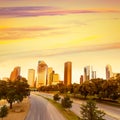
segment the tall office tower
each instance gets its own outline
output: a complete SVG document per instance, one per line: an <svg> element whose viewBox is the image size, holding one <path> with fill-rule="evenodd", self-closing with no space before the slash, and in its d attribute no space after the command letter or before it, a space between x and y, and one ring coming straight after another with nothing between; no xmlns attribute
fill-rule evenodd
<svg viewBox="0 0 120 120"><path fill-rule="evenodd" d="M83 82L83 75L81 75L80 78L80 84L84 83Z"/></svg>
<svg viewBox="0 0 120 120"><path fill-rule="evenodd" d="M28 83L30 86L31 87L36 87L34 86L35 76L35 70L33 69L29 69L28 72Z"/></svg>
<svg viewBox="0 0 120 120"><path fill-rule="evenodd" d="M19 75L20 77L20 67L18 66L19 67L15 67L13 71L11 72L10 79L11 81L15 81L16 80Z"/></svg>
<svg viewBox="0 0 120 120"><path fill-rule="evenodd" d="M111 78L112 77L113 77L112 69L111 65L106 65L106 78L107 80Z"/></svg>
<svg viewBox="0 0 120 120"><path fill-rule="evenodd" d="M47 84L48 86L52 84L53 78L53 70L50 66L48 69L47 80Z"/></svg>
<svg viewBox="0 0 120 120"><path fill-rule="evenodd" d="M96 71L92 71L92 79L96 79Z"/></svg>
<svg viewBox="0 0 120 120"><path fill-rule="evenodd" d="M69 86L67 85L71 85L72 81L72 62L66 62L64 65L64 85Z"/></svg>
<svg viewBox="0 0 120 120"><path fill-rule="evenodd" d="M38 63L38 67L37 74L38 72L37 84L37 88L41 86L45 86L46 85L47 77L48 66L47 65L44 61L39 61Z"/></svg>
<svg viewBox="0 0 120 120"><path fill-rule="evenodd" d="M90 80L90 66L86 66L85 68L84 66L84 81L89 80Z"/></svg>
<svg viewBox="0 0 120 120"><path fill-rule="evenodd" d="M52 85L55 85L59 83L59 74L53 74L53 78Z"/></svg>

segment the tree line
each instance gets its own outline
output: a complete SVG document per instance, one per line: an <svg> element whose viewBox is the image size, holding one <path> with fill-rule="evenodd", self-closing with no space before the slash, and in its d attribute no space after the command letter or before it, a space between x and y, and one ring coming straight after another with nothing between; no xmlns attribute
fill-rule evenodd
<svg viewBox="0 0 120 120"><path fill-rule="evenodd" d="M106 99L106 98L111 100L115 100L119 98L120 98L120 75L119 75L117 76L115 77L117 78L112 78L109 80L100 79L100 78L88 80L81 84L77 84L75 83L68 86L66 86L62 84L53 85L47 86L42 86L37 90L42 91L59 91L61 93L70 93L74 95L75 98L77 96L75 95L80 95L84 97L85 99L88 96L95 96L99 99Z"/></svg>

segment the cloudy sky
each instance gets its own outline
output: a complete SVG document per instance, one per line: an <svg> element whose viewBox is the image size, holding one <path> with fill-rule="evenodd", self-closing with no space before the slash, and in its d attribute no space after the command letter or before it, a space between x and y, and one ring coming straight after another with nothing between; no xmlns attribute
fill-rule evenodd
<svg viewBox="0 0 120 120"><path fill-rule="evenodd" d="M93 66L93 69L97 71L97 77L101 77L105 78L105 68L106 64L110 64L113 68L113 72L120 72L120 0L0 0L0 78L5 77L9 77L10 73L15 66L21 66L21 75L27 77L27 73L29 68L37 69L37 64L39 60L43 60L58 73L60 74L60 79L63 79L64 66L64 62L68 61L72 61L73 71L73 82L79 82L79 78L82 73L83 75L83 67L89 65Z"/></svg>

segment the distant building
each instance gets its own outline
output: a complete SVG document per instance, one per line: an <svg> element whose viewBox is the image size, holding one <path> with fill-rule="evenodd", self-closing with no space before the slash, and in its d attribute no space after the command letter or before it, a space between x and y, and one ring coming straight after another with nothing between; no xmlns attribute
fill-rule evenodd
<svg viewBox="0 0 120 120"><path fill-rule="evenodd" d="M57 74L53 74L53 78L52 85L55 85L59 83L59 75Z"/></svg>
<svg viewBox="0 0 120 120"><path fill-rule="evenodd" d="M38 67L37 74L38 72L37 83L37 87L44 86L48 85L47 84L47 74L48 68L47 64L43 61L39 61L38 63Z"/></svg>
<svg viewBox="0 0 120 120"><path fill-rule="evenodd" d="M96 71L92 71L92 79L96 79Z"/></svg>
<svg viewBox="0 0 120 120"><path fill-rule="evenodd" d="M113 77L112 69L111 65L106 65L106 69L105 67L106 71L106 78L107 80L111 78L112 77Z"/></svg>
<svg viewBox="0 0 120 120"><path fill-rule="evenodd" d="M15 81L16 80L19 75L20 77L20 67L18 66L19 67L15 67L13 71L11 72L10 79L11 81Z"/></svg>
<svg viewBox="0 0 120 120"><path fill-rule="evenodd" d="M72 62L66 62L64 65L64 85L69 86L67 85L71 85L72 81Z"/></svg>
<svg viewBox="0 0 120 120"><path fill-rule="evenodd" d="M31 87L36 87L34 86L35 78L35 70L33 69L29 69L28 72L28 83L30 86Z"/></svg>
<svg viewBox="0 0 120 120"><path fill-rule="evenodd" d="M47 86L51 85L53 81L53 68L49 67L48 69L47 80Z"/></svg>
<svg viewBox="0 0 120 120"><path fill-rule="evenodd" d="M86 66L85 68L84 66L84 81L89 80L90 80L90 66Z"/></svg>
<svg viewBox="0 0 120 120"><path fill-rule="evenodd" d="M80 78L80 84L84 83L83 82L83 75L81 75Z"/></svg>

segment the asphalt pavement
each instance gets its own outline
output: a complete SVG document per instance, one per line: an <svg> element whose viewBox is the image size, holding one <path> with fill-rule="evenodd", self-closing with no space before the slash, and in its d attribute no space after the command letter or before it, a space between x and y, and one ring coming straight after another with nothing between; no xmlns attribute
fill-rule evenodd
<svg viewBox="0 0 120 120"><path fill-rule="evenodd" d="M99 109L105 112L106 113L105 118L107 120L120 120L120 108L107 105L103 104L101 104L97 103L97 105L98 109ZM77 116L81 117L80 108L81 104L85 104L85 101L81 100L78 100L72 99L73 101L71 111L75 113ZM53 99L53 94L51 94L40 92L42 93L36 93L41 95L48 98Z"/></svg>
<svg viewBox="0 0 120 120"><path fill-rule="evenodd" d="M33 94L29 97L30 103L30 108L28 114L25 119L26 120L65 120L65 119L59 111L50 103L45 99L40 96L34 95Z"/></svg>

